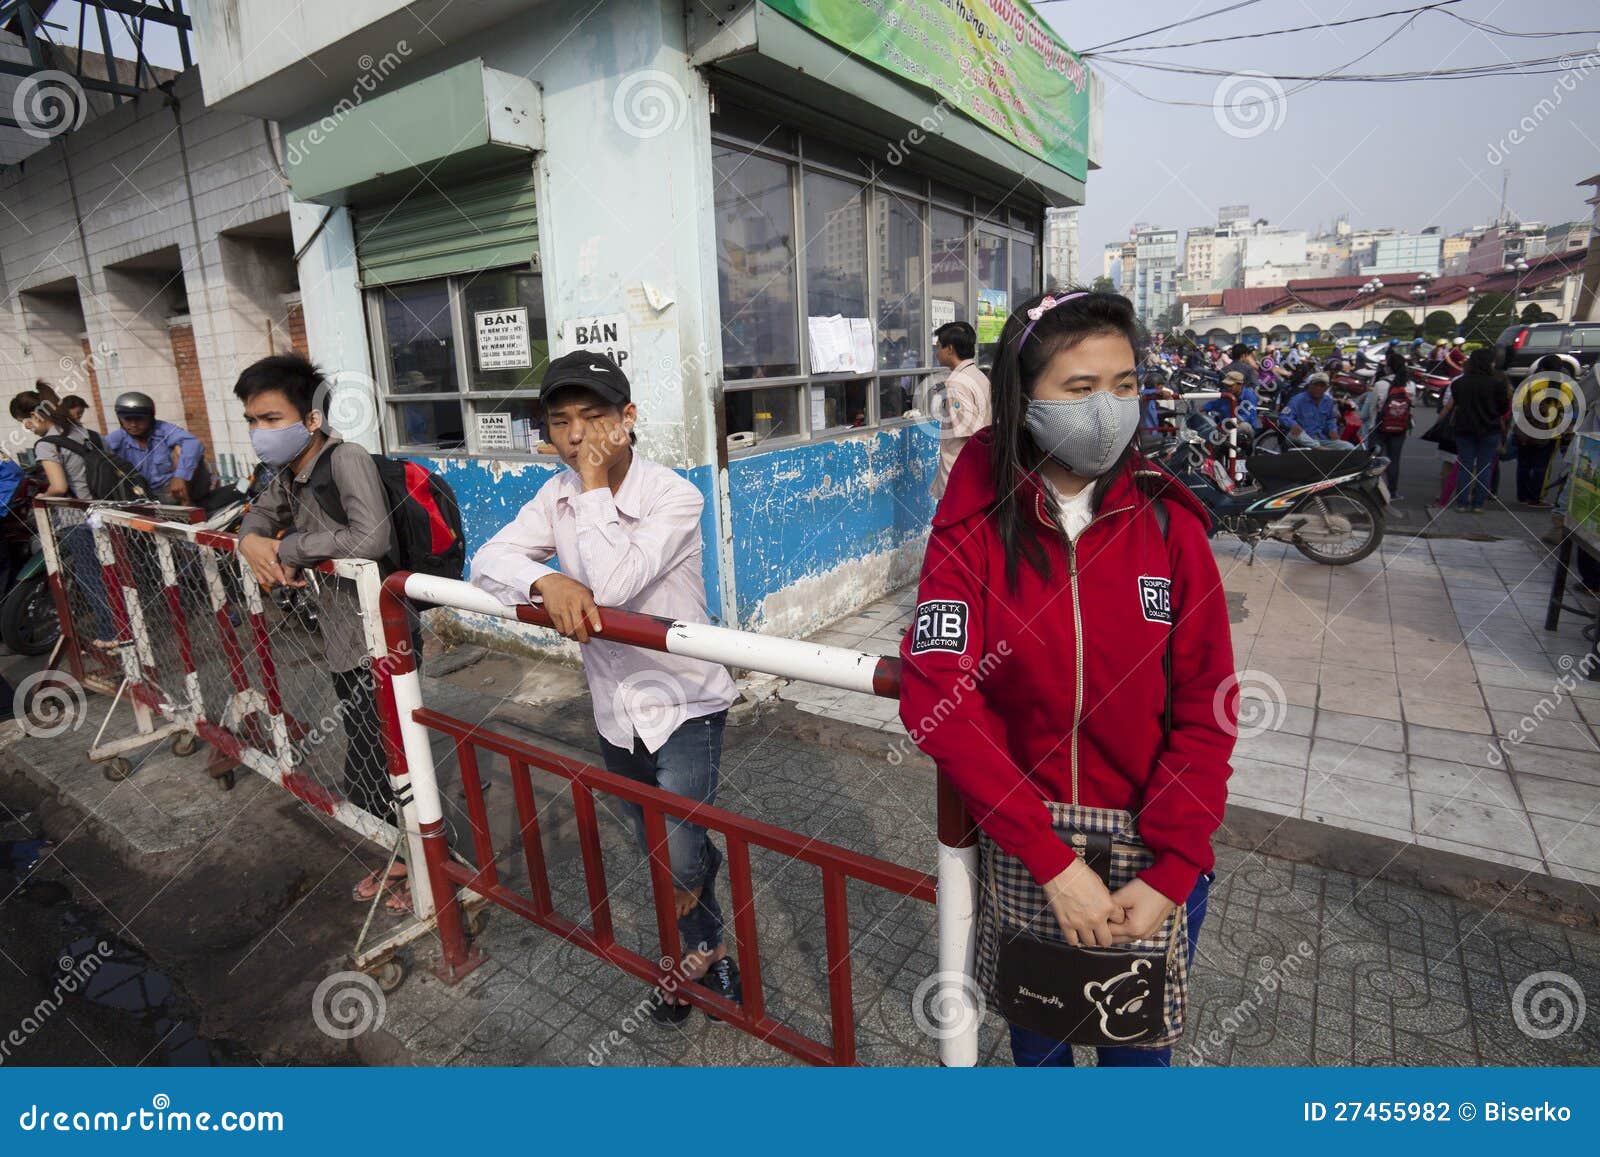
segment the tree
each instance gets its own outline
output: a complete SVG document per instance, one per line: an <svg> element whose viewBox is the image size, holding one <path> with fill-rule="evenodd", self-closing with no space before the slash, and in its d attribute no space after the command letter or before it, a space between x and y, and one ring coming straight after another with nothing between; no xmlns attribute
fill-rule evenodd
<svg viewBox="0 0 1600 1157"><path fill-rule="evenodd" d="M1428 313L1424 319L1424 336L1431 341L1445 340L1453 336L1456 329L1456 321L1452 314L1444 310L1437 310Z"/></svg>
<svg viewBox="0 0 1600 1157"><path fill-rule="evenodd" d="M1160 314L1155 321L1154 330L1176 333L1181 326L1183 318L1183 310L1181 305L1175 302Z"/></svg>
<svg viewBox="0 0 1600 1157"><path fill-rule="evenodd" d="M1113 281L1107 276L1095 277L1091 285L1091 291L1098 293L1113 293L1117 292L1117 288Z"/></svg>
<svg viewBox="0 0 1600 1157"><path fill-rule="evenodd" d="M1408 339L1414 336L1415 324L1411 314L1405 310L1395 309L1386 316L1382 323L1382 330L1385 336L1392 338Z"/></svg>
<svg viewBox="0 0 1600 1157"><path fill-rule="evenodd" d="M1463 324L1463 335L1470 343L1493 345L1501 331L1517 322L1514 298L1508 293L1485 293L1472 305Z"/></svg>
<svg viewBox="0 0 1600 1157"><path fill-rule="evenodd" d="M1559 320L1555 315L1542 310L1537 304L1530 302L1523 310L1520 316L1520 321L1527 324Z"/></svg>

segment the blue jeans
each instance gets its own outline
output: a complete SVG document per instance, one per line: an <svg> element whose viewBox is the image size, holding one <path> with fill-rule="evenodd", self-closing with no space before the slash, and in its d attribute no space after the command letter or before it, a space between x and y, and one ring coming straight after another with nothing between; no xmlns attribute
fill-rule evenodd
<svg viewBox="0 0 1600 1157"><path fill-rule="evenodd" d="M87 604L93 618L94 641L110 641L115 639L115 628L103 580L103 574L90 527L81 525L69 531L62 540L62 546L70 565L73 585L83 603Z"/></svg>
<svg viewBox="0 0 1600 1157"><path fill-rule="evenodd" d="M605 766L610 772L706 804L715 803L726 711L685 720L653 754L636 738L631 752L600 738ZM685 819L667 815L668 854L675 888L682 890L701 889L696 906L678 920L684 953L715 950L723 941L723 919L715 894L715 882L723 856L706 835L706 829ZM648 853L642 809L638 805L619 801L637 844Z"/></svg>
<svg viewBox="0 0 1600 1157"><path fill-rule="evenodd" d="M1502 439L1499 430L1479 434L1457 434L1455 438L1460 472L1458 477L1456 503L1459 509L1483 509L1489 495L1489 481Z"/></svg>
<svg viewBox="0 0 1600 1157"><path fill-rule="evenodd" d="M1071 1045L1010 1023L1010 1044L1016 1067L1072 1067L1074 1063ZM1171 1047L1157 1049L1115 1046L1097 1048L1098 1067L1171 1067ZM1202 873L1186 902L1188 921L1187 959L1192 968L1200 928L1205 918L1212 876Z"/></svg>

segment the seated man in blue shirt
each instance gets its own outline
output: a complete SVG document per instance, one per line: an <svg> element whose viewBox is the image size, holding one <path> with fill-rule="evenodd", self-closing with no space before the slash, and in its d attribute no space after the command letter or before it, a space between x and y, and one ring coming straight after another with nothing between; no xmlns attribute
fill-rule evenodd
<svg viewBox="0 0 1600 1157"><path fill-rule="evenodd" d="M1339 427L1339 416L1332 397L1328 395L1329 379L1326 373L1317 373L1308 377L1305 391L1295 395L1283 409L1282 415L1289 427L1290 440L1299 447L1333 449L1355 449L1354 444L1336 437Z"/></svg>
<svg viewBox="0 0 1600 1157"><path fill-rule="evenodd" d="M116 398L114 408L120 428L112 431L104 438L107 447L146 479L153 491L168 490L172 503L180 505L197 504L204 496L208 476L204 468L204 446L195 435L174 424L156 419L154 401L142 392L125 392Z"/></svg>
<svg viewBox="0 0 1600 1157"><path fill-rule="evenodd" d="M1222 386L1224 392L1232 395L1232 402L1226 397L1211 400L1203 406L1203 411L1220 421L1235 415L1240 422L1254 429L1257 424L1257 412L1259 398L1255 390L1246 384L1244 373L1234 370L1224 375Z"/></svg>

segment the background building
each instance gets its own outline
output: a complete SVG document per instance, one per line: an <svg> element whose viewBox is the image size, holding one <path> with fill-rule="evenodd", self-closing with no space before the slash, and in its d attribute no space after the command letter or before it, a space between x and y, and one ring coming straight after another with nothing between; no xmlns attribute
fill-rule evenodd
<svg viewBox="0 0 1600 1157"><path fill-rule="evenodd" d="M1443 238L1436 233L1398 234L1374 238L1370 250L1362 250L1371 255L1357 265L1360 276L1368 277L1411 272L1425 272L1434 277L1442 273L1441 259Z"/></svg>
<svg viewBox="0 0 1600 1157"><path fill-rule="evenodd" d="M1178 292L1177 270L1179 249L1177 230L1147 227L1135 236L1136 262L1133 302L1137 316L1147 327L1161 324L1163 318L1176 303Z"/></svg>
<svg viewBox="0 0 1600 1157"><path fill-rule="evenodd" d="M470 552L562 467L539 449L539 380L547 355L573 348L605 349L624 360L640 410L639 450L683 473L704 495L703 569L714 621L802 635L913 578L931 514L937 433L926 417L934 384L930 328L946 318L973 320L986 353L1011 306L1041 286L1045 209L1081 205L1098 138L1099 82L1042 25L1013 52L1060 51L1065 67L1028 70L1050 91L1028 93L1034 119L1015 130L952 109L930 118L930 87L895 68L908 56L937 71L956 57L926 49L929 35L965 42L958 16L943 11L917 34L866 46L831 9L762 0L727 14L673 0L570 0L446 6L425 28L401 0L368 0L297 10L293 36L277 34L284 8L273 0L240 0L195 11L197 54L208 103L226 114L278 122L309 349L327 367L347 371L330 405L358 417L346 434L443 471L462 499ZM1001 40L998 18L981 5L971 10ZM965 78L952 73L939 81L959 93Z"/></svg>
<svg viewBox="0 0 1600 1157"><path fill-rule="evenodd" d="M1081 269L1077 207L1048 208L1045 213L1044 262L1044 280L1046 288L1083 284Z"/></svg>

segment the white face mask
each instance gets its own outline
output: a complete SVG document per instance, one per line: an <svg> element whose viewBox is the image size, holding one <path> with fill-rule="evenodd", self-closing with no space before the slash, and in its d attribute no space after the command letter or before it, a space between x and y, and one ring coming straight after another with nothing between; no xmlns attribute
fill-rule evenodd
<svg viewBox="0 0 1600 1157"><path fill-rule="evenodd" d="M1096 478L1107 472L1133 437L1139 424L1140 404L1137 396L1119 397L1111 390L1097 390L1079 399L1030 400L1024 418L1025 427L1041 450L1054 460L1081 477Z"/></svg>

